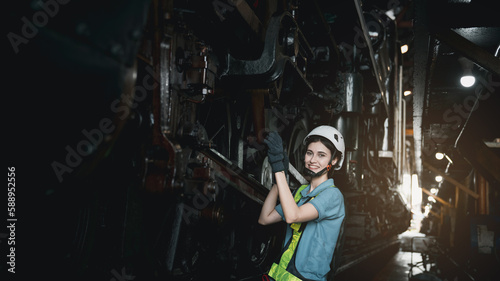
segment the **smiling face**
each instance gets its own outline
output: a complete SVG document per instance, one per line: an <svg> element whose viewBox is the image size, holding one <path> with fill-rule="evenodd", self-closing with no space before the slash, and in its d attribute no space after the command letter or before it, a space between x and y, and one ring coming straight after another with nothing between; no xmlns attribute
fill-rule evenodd
<svg viewBox="0 0 500 281"><path fill-rule="evenodd" d="M330 164L334 165L337 160L336 158L330 162L332 154L330 150L320 141L315 141L317 142L312 142L308 145L307 150L305 156L305 167L314 173L318 173L325 168Z"/></svg>

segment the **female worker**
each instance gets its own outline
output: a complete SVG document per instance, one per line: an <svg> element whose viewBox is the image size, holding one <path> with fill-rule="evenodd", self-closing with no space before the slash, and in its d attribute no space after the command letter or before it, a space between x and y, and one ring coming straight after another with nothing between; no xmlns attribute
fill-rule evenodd
<svg viewBox="0 0 500 281"><path fill-rule="evenodd" d="M285 172L287 163L280 136L275 132L271 132L264 141L268 147L268 160L271 166L275 181L262 207L259 219L259 224L266 225L285 220L287 224L287 229L282 253L279 262L274 263L269 271L268 276L277 281L288 280L327 280L327 276L330 270L330 266L345 214L343 196L329 176L330 169L340 170L344 157L344 139L338 130L330 126L319 126L311 131L303 141L307 148L305 155L305 174L310 180L309 185L303 185L293 195L287 183ZM276 205L279 197L280 204Z"/></svg>

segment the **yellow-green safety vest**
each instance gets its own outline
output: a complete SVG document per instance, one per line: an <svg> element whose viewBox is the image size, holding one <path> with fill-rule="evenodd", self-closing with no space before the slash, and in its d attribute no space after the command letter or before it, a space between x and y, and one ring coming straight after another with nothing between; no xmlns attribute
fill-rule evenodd
<svg viewBox="0 0 500 281"><path fill-rule="evenodd" d="M269 272L268 275L278 281L302 281L301 279L295 276L291 273L286 270L294 254L299 242L301 236L303 232L304 228L301 229L302 223L294 223L290 225L293 230L291 241L287 249L283 253L280 259L279 264L273 263ZM309 186L307 185L301 185L298 189L294 196L295 203L298 203L302 196L300 192ZM311 200L315 197L313 197L309 200Z"/></svg>

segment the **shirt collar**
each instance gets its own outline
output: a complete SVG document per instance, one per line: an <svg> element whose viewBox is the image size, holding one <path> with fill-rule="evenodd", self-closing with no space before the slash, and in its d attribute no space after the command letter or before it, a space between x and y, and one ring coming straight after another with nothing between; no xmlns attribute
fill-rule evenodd
<svg viewBox="0 0 500 281"><path fill-rule="evenodd" d="M308 194L309 191L311 187L310 184L308 187L301 191L302 197L312 197L316 196L321 192L327 188L335 185L333 179L329 178L318 186L310 193Z"/></svg>

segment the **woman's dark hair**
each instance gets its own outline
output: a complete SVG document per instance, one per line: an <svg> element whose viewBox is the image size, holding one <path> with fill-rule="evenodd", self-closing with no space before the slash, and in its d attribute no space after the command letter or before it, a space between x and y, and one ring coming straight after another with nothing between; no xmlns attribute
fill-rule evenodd
<svg viewBox="0 0 500 281"><path fill-rule="evenodd" d="M330 162L335 158L339 158L340 160L340 153L335 147L332 142L325 138L326 137L318 136L309 136L311 137L307 138L305 143L307 148L309 145L311 143L319 141L329 149L333 158L328 161ZM334 171L333 167L329 172L329 176L331 176L333 173L333 169Z"/></svg>

